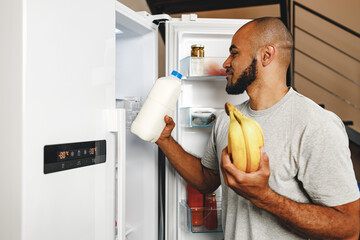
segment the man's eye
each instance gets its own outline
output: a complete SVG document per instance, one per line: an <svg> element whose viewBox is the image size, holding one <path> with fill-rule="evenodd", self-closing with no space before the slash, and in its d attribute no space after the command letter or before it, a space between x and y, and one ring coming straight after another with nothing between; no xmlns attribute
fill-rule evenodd
<svg viewBox="0 0 360 240"><path fill-rule="evenodd" d="M236 52L231 52L230 54L233 56L234 56L238 53Z"/></svg>

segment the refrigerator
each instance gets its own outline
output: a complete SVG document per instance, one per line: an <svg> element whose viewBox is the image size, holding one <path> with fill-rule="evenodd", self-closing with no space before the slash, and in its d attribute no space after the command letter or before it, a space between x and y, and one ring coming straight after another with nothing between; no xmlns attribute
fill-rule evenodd
<svg viewBox="0 0 360 240"><path fill-rule="evenodd" d="M158 23L165 24L166 32L166 76L175 70L183 74L181 93L173 117L176 123L172 136L185 150L199 157L203 154L211 132L211 126L226 102L237 104L249 98L246 94L230 96L225 93L226 78L208 70L214 67L219 71L229 52L232 35L249 20L231 19L202 19L193 14L183 15L179 18L172 18L166 14L154 15L144 12L135 12L118 2L107 0L50 1L46 0L16 0L0 4L0 26L2 36L0 40L0 93L1 125L0 150L3 155L0 164L0 240L100 240L109 239L134 240L151 239L184 240L201 239L212 240L223 239L220 224L217 230L209 230L191 224L192 213L187 204L186 183L169 163L155 144L142 141L130 132L129 127L158 76ZM202 44L205 48L205 58L189 58L192 44ZM221 188L217 192L219 224L221 223Z"/></svg>

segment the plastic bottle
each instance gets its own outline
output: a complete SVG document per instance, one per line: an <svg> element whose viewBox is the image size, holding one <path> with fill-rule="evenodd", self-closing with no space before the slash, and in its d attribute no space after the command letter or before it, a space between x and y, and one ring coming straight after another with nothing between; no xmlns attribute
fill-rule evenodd
<svg viewBox="0 0 360 240"><path fill-rule="evenodd" d="M156 81L146 99L141 109L133 123L132 123L130 131L142 139L146 141L152 142L156 142L160 136L166 124L165 125L164 117L165 115L172 116L176 106L177 101L181 91L181 82L180 80L182 76L179 72L173 71L170 76L160 78Z"/></svg>

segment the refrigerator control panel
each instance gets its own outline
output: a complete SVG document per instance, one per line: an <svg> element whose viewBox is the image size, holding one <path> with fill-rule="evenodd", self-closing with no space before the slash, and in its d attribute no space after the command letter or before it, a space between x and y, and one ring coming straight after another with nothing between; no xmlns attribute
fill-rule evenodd
<svg viewBox="0 0 360 240"><path fill-rule="evenodd" d="M44 148L44 172L45 174L67 170L82 167L103 163L106 161L106 140L101 140L97 141L93 141L73 143L60 144L52 145L46 145Z"/></svg>

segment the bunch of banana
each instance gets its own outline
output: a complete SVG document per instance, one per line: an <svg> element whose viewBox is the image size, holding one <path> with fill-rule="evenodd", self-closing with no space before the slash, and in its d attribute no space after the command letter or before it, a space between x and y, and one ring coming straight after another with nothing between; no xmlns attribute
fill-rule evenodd
<svg viewBox="0 0 360 240"><path fill-rule="evenodd" d="M259 169L260 162L260 147L264 145L264 140L262 131L260 125L254 120L245 116L237 109L229 103L225 104L226 113L230 116L230 120L228 138L228 151L232 160L234 165L239 169L245 172L253 172Z"/></svg>

